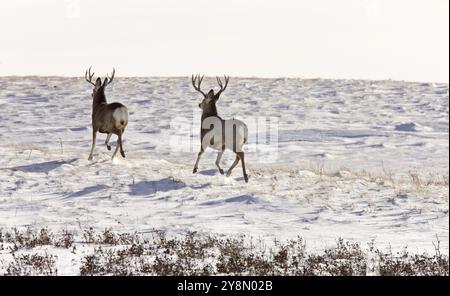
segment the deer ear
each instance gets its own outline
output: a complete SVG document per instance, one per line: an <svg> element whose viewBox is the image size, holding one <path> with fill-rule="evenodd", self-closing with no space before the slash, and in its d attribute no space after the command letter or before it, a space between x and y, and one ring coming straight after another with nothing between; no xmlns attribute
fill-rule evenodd
<svg viewBox="0 0 450 296"><path fill-rule="evenodd" d="M214 90L212 89L208 92L207 97L210 98L214 98Z"/></svg>
<svg viewBox="0 0 450 296"><path fill-rule="evenodd" d="M101 86L101 78L97 78L96 81L95 86L97 87Z"/></svg>
<svg viewBox="0 0 450 296"><path fill-rule="evenodd" d="M104 88L106 86L108 82L108 78L105 78L103 84Z"/></svg>

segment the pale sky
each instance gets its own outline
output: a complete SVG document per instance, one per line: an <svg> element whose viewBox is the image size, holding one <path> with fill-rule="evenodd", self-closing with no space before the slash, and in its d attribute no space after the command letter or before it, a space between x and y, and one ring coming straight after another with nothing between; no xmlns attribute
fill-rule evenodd
<svg viewBox="0 0 450 296"><path fill-rule="evenodd" d="M13 75L50 75L81 76L90 64L97 72L106 74L114 65L118 76L184 76L199 72L211 75L227 73L233 76L381 79L439 82L449 82L449 0L206 0L130 0L126 1L86 0L0 0L0 76Z"/></svg>

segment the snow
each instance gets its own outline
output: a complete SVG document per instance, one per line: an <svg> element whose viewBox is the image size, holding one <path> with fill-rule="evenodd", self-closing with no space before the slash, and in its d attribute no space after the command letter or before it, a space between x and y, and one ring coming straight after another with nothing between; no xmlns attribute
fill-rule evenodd
<svg viewBox="0 0 450 296"><path fill-rule="evenodd" d="M198 128L200 121L199 94L192 89L189 78L118 78L106 91L108 102L118 101L128 106L130 117L124 139L125 159L118 157L111 162L112 151L108 151L103 143L106 135L99 135L93 161L87 161L91 143L91 87L81 78L45 77L0 77L0 227L46 227L55 231L66 229L79 232L90 227L101 230L108 228L121 232L148 232L156 227L177 236L191 230L229 235L244 233L270 240L301 236L306 239L308 248L317 249L334 244L338 237L364 243L373 240L381 247L401 248L407 246L410 251L433 253L437 235L441 241L441 251L448 254L449 220L448 187L449 155L449 107L448 84L435 84L387 81L327 80L233 78L218 102L219 114L225 118L238 118L249 124L250 136L246 161L250 183L244 183L240 165L236 166L230 178L220 175L214 164L216 153L210 150L202 157L197 175L191 172L199 149ZM278 140L276 145L255 146L256 136L265 135L265 129L255 130L255 122L262 118L279 125L275 135ZM234 159L233 153L227 151L222 158L222 166L226 171ZM193 136L173 127L181 122L193 132ZM215 87L215 79L205 77L204 88ZM414 175L422 181L415 182Z"/></svg>

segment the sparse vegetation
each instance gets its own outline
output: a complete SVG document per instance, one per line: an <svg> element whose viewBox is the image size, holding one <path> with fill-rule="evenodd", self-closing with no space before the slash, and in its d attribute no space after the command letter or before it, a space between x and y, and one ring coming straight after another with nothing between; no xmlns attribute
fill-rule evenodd
<svg viewBox="0 0 450 296"><path fill-rule="evenodd" d="M29 228L24 231L20 231L16 228L14 228L10 231L4 231L0 228L0 244L4 243L8 243L10 250L15 251L22 248L33 248L39 246L50 246L69 248L72 246L73 242L73 234L72 234L65 230L63 230L61 234L57 236L50 232L49 232L47 228L43 228L38 231L35 231Z"/></svg>
<svg viewBox="0 0 450 296"><path fill-rule="evenodd" d="M335 246L318 253L307 253L305 241L301 237L284 242L276 241L268 246L262 241L247 236L223 237L216 235L202 235L195 232L188 232L184 237L168 237L164 231L155 230L148 235L116 233L109 229L97 233L92 227L80 235L80 241L75 242L74 235L66 231L55 235L45 228L37 231L29 229L22 231L16 229L8 230L0 230L0 256L7 254L12 257L10 261L0 260L0 271L4 270L4 275L57 275L57 270L55 266L58 259L56 255L50 255L53 248L72 249L71 253L77 253L77 248L84 248L84 252L79 252L79 275L261 275L300 275L304 276L321 275L360 276L376 274L381 275L449 275L448 256L441 254L439 239L435 245L435 255L423 254L410 254L405 250L399 253L385 252L376 249L373 243L364 249L360 244L337 239ZM42 256L42 246L48 247Z"/></svg>
<svg viewBox="0 0 450 296"><path fill-rule="evenodd" d="M6 275L10 276L37 275L42 275L46 276L57 275L57 270L55 266L56 261L57 257L53 255L43 254L45 255L33 254L25 254L17 255L13 253L13 261L8 265Z"/></svg>

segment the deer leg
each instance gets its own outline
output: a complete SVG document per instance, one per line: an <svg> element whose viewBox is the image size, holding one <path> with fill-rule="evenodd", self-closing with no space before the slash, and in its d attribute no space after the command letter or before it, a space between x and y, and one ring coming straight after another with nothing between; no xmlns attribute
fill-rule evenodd
<svg viewBox="0 0 450 296"><path fill-rule="evenodd" d="M110 140L112 133L108 133L107 137L105 141L105 145L106 145L108 150L110 151L111 150L111 146L108 144Z"/></svg>
<svg viewBox="0 0 450 296"><path fill-rule="evenodd" d="M204 151L203 146L201 146L201 149L199 153L198 152L198 156L196 162L194 166L193 173L196 173L198 169L198 165L200 160L200 158Z"/></svg>
<svg viewBox="0 0 450 296"><path fill-rule="evenodd" d="M223 170L220 166L220 161L222 157L223 153L223 151L219 151L217 157L216 161L215 163L221 175L222 174L223 176L224 172Z"/></svg>
<svg viewBox="0 0 450 296"><path fill-rule="evenodd" d="M120 146L121 136L119 132L118 139L116 144L116 148L112 156L112 158L113 160L119 150Z"/></svg>
<svg viewBox="0 0 450 296"><path fill-rule="evenodd" d="M241 160L241 161L243 172L244 179L247 184L248 182L248 174L247 176L246 171L244 157L244 152L237 152L237 154Z"/></svg>
<svg viewBox="0 0 450 296"><path fill-rule="evenodd" d="M90 155L89 154L88 160L92 160L93 158L93 153L96 143L96 136L97 130L95 129L93 129L93 139Z"/></svg>
<svg viewBox="0 0 450 296"><path fill-rule="evenodd" d="M239 158L238 154L236 154L236 158L232 165L231 166L228 170L226 176L228 177L230 176L232 171L234 168L238 163L240 158Z"/></svg>
<svg viewBox="0 0 450 296"><path fill-rule="evenodd" d="M122 131L121 131L119 136L120 142L120 152L123 158L125 158L125 154L123 148L122 135Z"/></svg>

